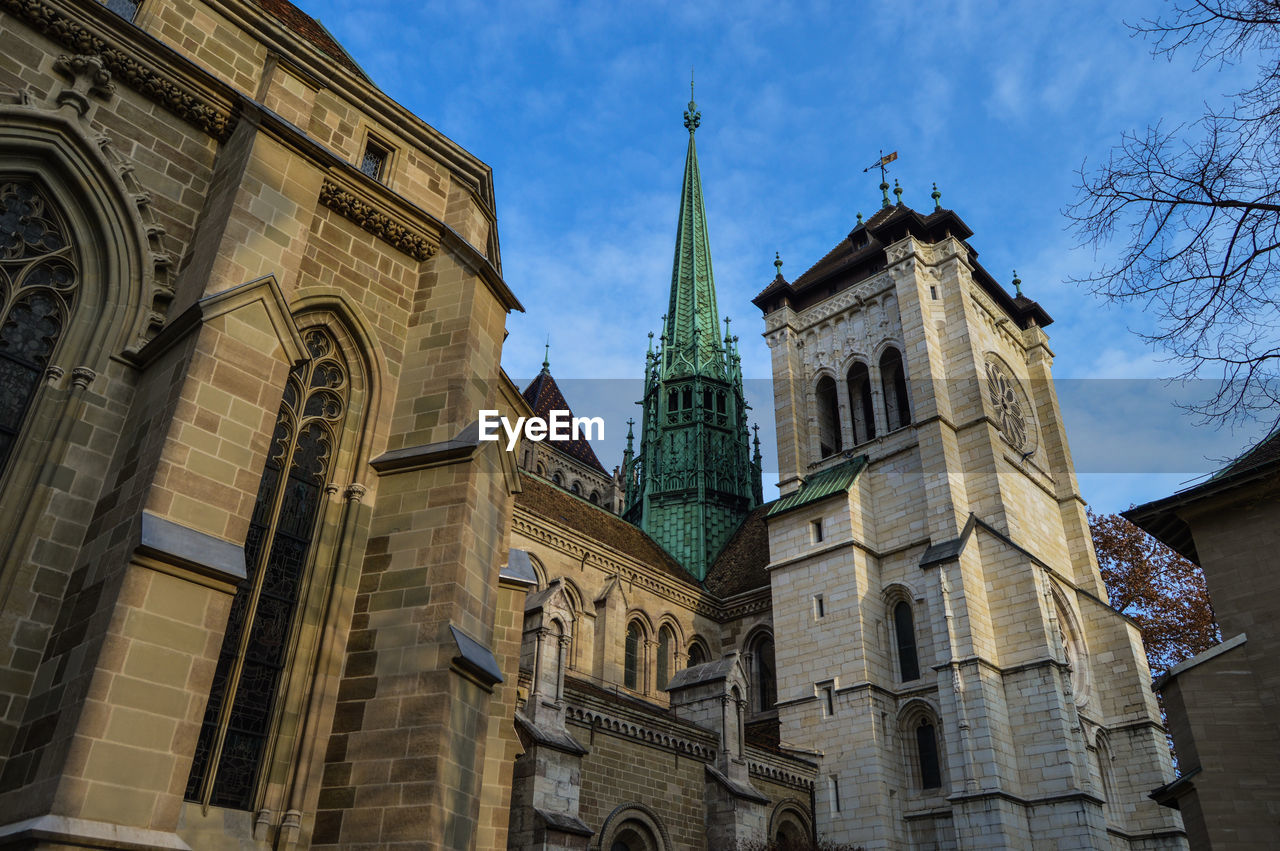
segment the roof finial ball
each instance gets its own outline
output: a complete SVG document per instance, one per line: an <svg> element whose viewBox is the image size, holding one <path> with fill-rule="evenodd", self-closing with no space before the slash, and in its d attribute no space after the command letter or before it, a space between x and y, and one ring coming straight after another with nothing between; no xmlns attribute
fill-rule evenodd
<svg viewBox="0 0 1280 851"><path fill-rule="evenodd" d="M1015 269L1013 272L1013 279L1012 283L1015 288L1016 297L1022 297L1021 285L1021 281Z"/></svg>
<svg viewBox="0 0 1280 851"><path fill-rule="evenodd" d="M781 270L783 263L780 258L780 252L776 251L774 264L776 272L779 277L781 276Z"/></svg>
<svg viewBox="0 0 1280 851"><path fill-rule="evenodd" d="M935 203L935 210L940 210L941 208L940 202L941 194L937 187L936 182L933 182L933 189L931 196Z"/></svg>
<svg viewBox="0 0 1280 851"><path fill-rule="evenodd" d="M899 182L895 177L894 186L894 193L896 197L896 203L900 205L902 202L902 195L903 191L900 185L899 186Z"/></svg>

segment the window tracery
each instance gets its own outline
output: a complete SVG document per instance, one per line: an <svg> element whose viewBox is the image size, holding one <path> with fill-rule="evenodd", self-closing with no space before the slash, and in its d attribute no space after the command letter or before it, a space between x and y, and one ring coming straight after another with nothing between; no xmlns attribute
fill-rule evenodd
<svg viewBox="0 0 1280 851"><path fill-rule="evenodd" d="M78 256L60 212L37 183L21 177L0 177L0 471L4 470L40 384L41 378L74 310L80 282Z"/></svg>
<svg viewBox="0 0 1280 851"><path fill-rule="evenodd" d="M1004 365L993 359L988 359L986 366L990 402L995 411L997 423L1004 438L1018 452L1026 451L1030 442L1030 426L1022 392L1015 378L1011 377Z"/></svg>
<svg viewBox="0 0 1280 851"><path fill-rule="evenodd" d="M341 424L347 410L350 382L335 339L325 328L313 326L302 334L311 359L294 370L288 379L267 456L245 544L247 577L236 590L186 791L188 800L236 809L250 809L261 770L275 702L288 657L289 641L326 486L329 482Z"/></svg>

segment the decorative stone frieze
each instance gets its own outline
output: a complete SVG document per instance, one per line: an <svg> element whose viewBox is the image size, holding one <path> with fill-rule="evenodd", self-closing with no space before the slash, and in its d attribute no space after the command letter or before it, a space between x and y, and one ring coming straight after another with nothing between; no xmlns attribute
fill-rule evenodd
<svg viewBox="0 0 1280 851"><path fill-rule="evenodd" d="M91 33L84 27L40 0L0 0L0 9L10 12L59 44L79 54L75 59L83 61L91 57L98 57L104 70L110 72L115 79L223 142L228 138L234 125L231 110L212 103L144 64L124 50Z"/></svg>
<svg viewBox="0 0 1280 851"><path fill-rule="evenodd" d="M325 181L320 192L320 203L402 252L420 261L426 261L438 251L438 246L426 237L415 232L406 225L377 210L348 191L329 181Z"/></svg>

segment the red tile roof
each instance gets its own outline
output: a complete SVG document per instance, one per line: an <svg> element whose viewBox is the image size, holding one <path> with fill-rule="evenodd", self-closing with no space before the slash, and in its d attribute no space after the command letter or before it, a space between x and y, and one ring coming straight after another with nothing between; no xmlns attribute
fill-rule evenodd
<svg viewBox="0 0 1280 851"><path fill-rule="evenodd" d="M708 571L704 583L708 591L720 598L725 598L769 585L770 581L766 568L769 562L768 532L765 518L769 510L775 503L770 502L756 508L746 517L717 557Z"/></svg>
<svg viewBox="0 0 1280 851"><path fill-rule="evenodd" d="M367 75L354 61L346 51L320 23L287 0L252 0L252 2L286 28L306 41L339 64L363 78L368 79Z"/></svg>
<svg viewBox="0 0 1280 851"><path fill-rule="evenodd" d="M572 417L572 411L549 371L543 370L523 391L522 395L537 417L547 418L552 410L568 411ZM587 440L581 437L575 437L571 440L548 442L551 447L583 463L607 477L611 475L601 464Z"/></svg>
<svg viewBox="0 0 1280 851"><path fill-rule="evenodd" d="M669 575L687 585L701 587L695 578L645 532L612 513L549 483L525 471L521 471L522 491L516 495L516 505L536 515L562 524L596 541L603 543Z"/></svg>

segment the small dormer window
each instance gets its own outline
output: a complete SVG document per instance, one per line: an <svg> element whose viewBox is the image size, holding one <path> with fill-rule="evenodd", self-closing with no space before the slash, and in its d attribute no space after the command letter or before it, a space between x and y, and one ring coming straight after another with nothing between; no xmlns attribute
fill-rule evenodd
<svg viewBox="0 0 1280 851"><path fill-rule="evenodd" d="M390 156L389 149L371 139L367 141L359 169L366 175L380 182L385 182L387 166Z"/></svg>
<svg viewBox="0 0 1280 851"><path fill-rule="evenodd" d="M108 9L128 21L133 22L136 17L140 4L139 0L107 0L106 5Z"/></svg>

